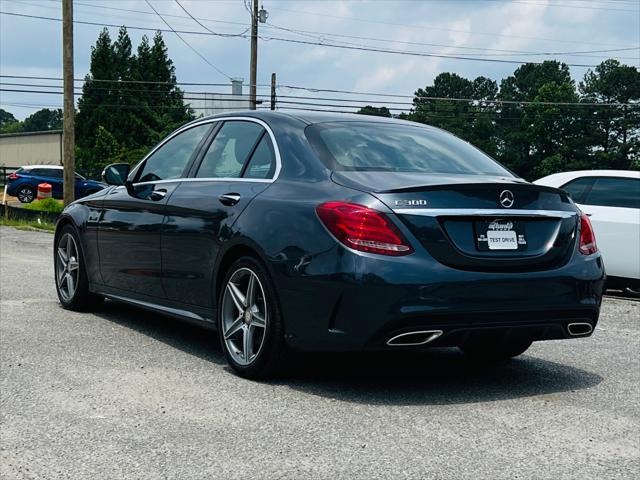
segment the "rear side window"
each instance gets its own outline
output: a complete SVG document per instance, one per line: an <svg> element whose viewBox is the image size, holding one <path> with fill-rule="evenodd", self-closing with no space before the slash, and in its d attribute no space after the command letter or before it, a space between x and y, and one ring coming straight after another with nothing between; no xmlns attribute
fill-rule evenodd
<svg viewBox="0 0 640 480"><path fill-rule="evenodd" d="M62 169L38 168L34 168L23 172L29 174L36 176L48 177L53 178L62 178L63 174Z"/></svg>
<svg viewBox="0 0 640 480"><path fill-rule="evenodd" d="M561 188L568 192L574 201L578 203L584 203L584 198L586 193L594 180L592 177L584 177L586 178L581 178L571 181L563 186Z"/></svg>
<svg viewBox="0 0 640 480"><path fill-rule="evenodd" d="M582 202L588 205L635 208L640 208L640 180L627 178L599 177L595 181L584 202Z"/></svg>
<svg viewBox="0 0 640 480"><path fill-rule="evenodd" d="M180 133L164 144L147 159L141 169L136 182L146 182L180 178L193 154L206 133L211 129L211 124L205 124L191 128Z"/></svg>
<svg viewBox="0 0 640 480"><path fill-rule="evenodd" d="M275 172L275 156L273 147L269 137L265 132L262 137L251 158L245 172L244 177L255 179L267 179L272 178Z"/></svg>
<svg viewBox="0 0 640 480"><path fill-rule="evenodd" d="M513 177L510 172L488 156L468 143L446 132L432 128L388 123L350 122L335 122L312 125L306 129L306 135L323 162L332 170L381 171L452 174L486 174Z"/></svg>
<svg viewBox="0 0 640 480"><path fill-rule="evenodd" d="M203 159L196 175L199 178L240 178L245 163L262 137L265 131L263 127L256 123L245 121L228 121L220 128Z"/></svg>

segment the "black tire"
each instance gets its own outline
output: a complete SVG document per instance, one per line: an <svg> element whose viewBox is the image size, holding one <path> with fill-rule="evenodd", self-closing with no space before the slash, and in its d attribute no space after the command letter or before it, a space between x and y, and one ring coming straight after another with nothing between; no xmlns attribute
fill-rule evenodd
<svg viewBox="0 0 640 480"><path fill-rule="evenodd" d="M473 360L488 362L495 362L506 361L522 354L531 346L532 342L521 340L519 341L513 341L503 344L487 342L470 343L460 347L464 354Z"/></svg>
<svg viewBox="0 0 640 480"><path fill-rule="evenodd" d="M54 277L56 285L56 290L60 303L65 309L77 311L84 311L94 309L100 305L105 298L89 291L89 285L81 243L75 229L67 223L56 236L54 247ZM74 258L77 263L77 273L73 282L75 287L72 294L69 293L67 281L60 280L62 279L61 269L63 265L62 260L59 256L59 249L64 247L63 242L67 241L68 236L72 237L76 251ZM70 276L74 271L67 271Z"/></svg>
<svg viewBox="0 0 640 480"><path fill-rule="evenodd" d="M240 376L251 379L262 379L281 375L289 357L290 352L284 338L284 326L275 291L271 279L263 266L255 259L251 257L242 257L235 261L229 268L219 289L218 300L218 329L221 346L231 368ZM242 364L234 358L239 356L238 352L232 354L231 347L225 337L225 332L223 315L228 312L225 306L225 293L228 289L229 282L237 274L249 271L254 273L261 285L261 297L264 301L265 317L265 325L260 346L254 358L247 364ZM250 328L253 320L249 319L246 328ZM245 333L237 332L244 337ZM241 313L239 318L244 316ZM244 308L249 308L245 304Z"/></svg>
<svg viewBox="0 0 640 480"><path fill-rule="evenodd" d="M22 203L30 203L34 201L36 197L36 190L32 187L28 185L24 185L19 187L16 193L18 200Z"/></svg>

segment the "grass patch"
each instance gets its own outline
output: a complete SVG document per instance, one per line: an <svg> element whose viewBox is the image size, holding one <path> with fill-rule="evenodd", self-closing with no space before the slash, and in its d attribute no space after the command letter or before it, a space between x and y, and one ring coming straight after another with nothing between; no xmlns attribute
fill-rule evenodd
<svg viewBox="0 0 640 480"><path fill-rule="evenodd" d="M45 198L47 199L37 200L23 205L22 208L29 210L40 211L59 214L63 211L64 207L63 202L52 198Z"/></svg>
<svg viewBox="0 0 640 480"><path fill-rule="evenodd" d="M34 220L29 221L21 220L0 218L0 225L14 227L21 230L33 230L44 231L52 233L55 231L55 224L51 223L34 221Z"/></svg>

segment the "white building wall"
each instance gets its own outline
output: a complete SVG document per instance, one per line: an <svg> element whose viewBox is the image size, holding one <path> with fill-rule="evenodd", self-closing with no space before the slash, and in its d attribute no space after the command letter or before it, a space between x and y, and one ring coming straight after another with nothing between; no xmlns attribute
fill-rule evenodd
<svg viewBox="0 0 640 480"><path fill-rule="evenodd" d="M189 103L194 110L197 117L204 116L208 116L220 113L247 110L250 108L250 100L248 95L231 95L208 93L188 93L188 99L184 103Z"/></svg>
<svg viewBox="0 0 640 480"><path fill-rule="evenodd" d="M19 167L24 165L37 164L62 165L62 131L52 131L50 132L32 132L12 134L4 134L0 135L0 166L15 167Z"/></svg>

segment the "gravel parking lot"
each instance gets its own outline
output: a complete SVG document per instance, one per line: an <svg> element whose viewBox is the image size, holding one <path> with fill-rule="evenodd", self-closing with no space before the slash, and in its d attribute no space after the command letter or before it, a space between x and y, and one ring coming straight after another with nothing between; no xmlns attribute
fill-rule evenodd
<svg viewBox="0 0 640 480"><path fill-rule="evenodd" d="M525 355L509 364L491 368L468 364L456 350L440 350L418 355L305 356L292 374L275 382L257 383L241 379L229 372L213 333L110 302L91 315L69 312L59 307L53 283L52 235L1 227L0 232L0 479L78 478L82 479L323 478L487 478L639 478L640 470L640 302L606 299L599 326L591 339L537 343Z"/></svg>

